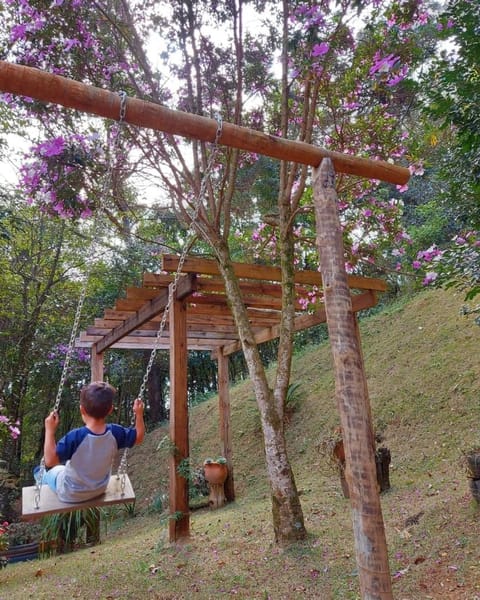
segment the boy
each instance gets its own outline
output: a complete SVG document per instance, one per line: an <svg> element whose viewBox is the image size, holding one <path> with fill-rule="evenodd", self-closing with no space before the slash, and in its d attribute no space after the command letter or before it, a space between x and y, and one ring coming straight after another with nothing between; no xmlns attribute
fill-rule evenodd
<svg viewBox="0 0 480 600"><path fill-rule="evenodd" d="M68 432L57 444L55 440L55 433L59 423L59 415L54 410L45 420L45 431L44 454L45 465L50 468L44 475L43 481L54 491L62 502L76 503L94 498L104 493L109 481L112 464L117 455L119 449L139 444L144 440L145 428L143 415L145 406L141 399L136 399L133 406L135 418L135 428L126 428L116 424L106 424L106 417L113 411L113 400L117 390L105 382L94 382L83 387L80 394L80 412L85 426Z"/></svg>

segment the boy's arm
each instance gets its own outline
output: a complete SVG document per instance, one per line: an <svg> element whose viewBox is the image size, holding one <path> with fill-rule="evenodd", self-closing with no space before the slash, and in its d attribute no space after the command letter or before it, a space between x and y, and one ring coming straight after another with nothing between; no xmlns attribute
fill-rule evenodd
<svg viewBox="0 0 480 600"><path fill-rule="evenodd" d="M54 410L45 420L45 431L44 454L45 465L50 468L61 463L56 450L56 446L55 433L59 423L59 414Z"/></svg>
<svg viewBox="0 0 480 600"><path fill-rule="evenodd" d="M135 422L136 438L135 445L139 445L143 442L145 433L144 414L144 404L142 400L138 398L134 402L133 407L133 411L135 415Z"/></svg>

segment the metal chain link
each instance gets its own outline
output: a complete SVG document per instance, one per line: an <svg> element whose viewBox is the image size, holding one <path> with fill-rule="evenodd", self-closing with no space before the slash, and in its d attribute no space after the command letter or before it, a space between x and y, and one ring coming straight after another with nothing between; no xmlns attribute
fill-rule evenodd
<svg viewBox="0 0 480 600"><path fill-rule="evenodd" d="M173 280L170 284L168 298L156 336L153 348L143 378L137 398L143 399L151 370L160 345L160 342L166 323L171 306L187 255L190 243L195 236L195 232L193 228L196 224L202 203L202 199L205 194L208 182L219 148L219 142L223 129L223 121L221 115L215 115L217 123L215 138L213 143L214 147L213 151L210 155L201 183L200 189L194 203L194 210L191 216L189 237L184 246ZM122 486L125 487L125 477L127 469L127 463L128 449L125 447L118 470L118 476L122 476ZM135 416L132 410L131 427L135 422Z"/></svg>
<svg viewBox="0 0 480 600"><path fill-rule="evenodd" d="M110 159L107 171L103 179L99 206L95 213L92 229L90 243L87 252L87 256L85 261L86 269L80 295L77 305L69 342L65 357L56 397L52 412L58 412L64 387L73 353L83 308L86 297L88 285L93 266L93 261L97 248L97 235L99 231L101 219L101 214L106 203L107 194L112 182L113 176L113 172L116 166L114 161ZM127 94L123 91L119 91L120 101L119 118L111 133L113 140L111 147L113 156L116 157L120 142L120 133L125 122L127 99ZM38 509L40 505L40 497L43 477L45 472L45 464L44 457L42 457L39 471L36 476L34 500L35 509Z"/></svg>

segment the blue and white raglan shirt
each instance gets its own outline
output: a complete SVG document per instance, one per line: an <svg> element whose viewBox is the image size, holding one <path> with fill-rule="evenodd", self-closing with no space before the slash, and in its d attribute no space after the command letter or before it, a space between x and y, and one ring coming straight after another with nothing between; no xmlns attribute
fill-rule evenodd
<svg viewBox="0 0 480 600"><path fill-rule="evenodd" d="M57 495L62 502L80 502L88 500L104 493L109 481L113 462L117 456L118 450L126 447L131 448L136 442L136 430L115 424L107 424L104 434L94 434L85 426L68 432L56 445L56 451L61 462L66 465L59 473L56 481Z"/></svg>

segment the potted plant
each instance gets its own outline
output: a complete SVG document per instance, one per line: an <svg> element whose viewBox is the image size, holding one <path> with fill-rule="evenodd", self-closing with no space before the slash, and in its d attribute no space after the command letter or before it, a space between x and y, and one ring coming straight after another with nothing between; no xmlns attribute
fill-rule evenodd
<svg viewBox="0 0 480 600"><path fill-rule="evenodd" d="M228 474L227 460L223 457L218 457L215 459L207 458L203 465L205 477L209 485L210 490L209 499L209 505L212 509L222 507L226 501L224 489L224 484Z"/></svg>
<svg viewBox="0 0 480 600"><path fill-rule="evenodd" d="M214 459L208 457L204 462L204 467L205 477L207 481L211 484L223 484L227 478L228 472L227 462L225 458L221 456Z"/></svg>

